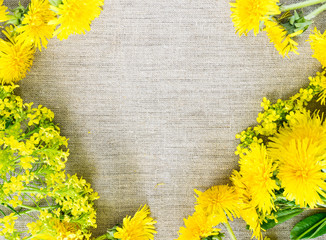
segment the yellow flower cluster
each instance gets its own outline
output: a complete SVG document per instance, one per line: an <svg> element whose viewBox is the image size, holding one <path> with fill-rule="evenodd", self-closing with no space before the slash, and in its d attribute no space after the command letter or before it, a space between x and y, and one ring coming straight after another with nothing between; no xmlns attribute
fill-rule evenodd
<svg viewBox="0 0 326 240"><path fill-rule="evenodd" d="M14 95L13 91L18 86L10 85L8 86L0 86L0 203L0 211L4 216L0 220L0 236L17 240L27 235L28 239L70 240L80 240L91 239L90 228L96 228L96 211L94 207L94 201L98 199L98 195L85 180L74 175L65 175L65 164L69 155L66 138L60 135L60 129L53 122L54 115L52 111L40 105L33 109L33 103L24 103L20 97ZM155 233L154 220L149 216L150 212L149 208L145 205L132 218L128 216L123 220L123 226L114 228L98 239L111 239L132 240L152 240ZM32 221L27 224L28 231L18 231L15 227L15 222L23 215L32 216ZM32 212L39 212L38 219L29 214Z"/></svg>
<svg viewBox="0 0 326 240"><path fill-rule="evenodd" d="M33 62L33 57L36 49L42 50L42 47L46 48L50 38L57 35L60 40L65 39L72 34L80 34L90 30L90 25L92 21L100 15L102 8L104 4L104 0L89 0L85 1L67 0L32 0L29 6L25 8L21 5L9 13L7 7L3 6L3 0L0 0L0 22L4 22L7 27L3 32L7 39L0 39L0 81L6 84L18 81L25 77Z"/></svg>
<svg viewBox="0 0 326 240"><path fill-rule="evenodd" d="M41 212L39 220L28 224L30 239L83 239L90 235L89 228L96 227L96 213L94 207L94 200L98 199L98 196L84 179L73 176L66 175L64 171L68 155L67 139L60 135L60 129L52 121L54 117L53 112L41 105L34 109L31 103L25 104L20 97L14 95L13 91L17 86L0 86L0 143L1 147L0 154L0 204L4 206L0 211L5 215L0 220L0 236L8 237L8 239L19 239L23 231L18 231L14 227L19 215L27 215L31 212L37 211ZM8 211L13 213L7 215Z"/></svg>
<svg viewBox="0 0 326 240"><path fill-rule="evenodd" d="M235 0L235 2L231 3L232 18L236 31L240 36L244 34L245 35L252 30L255 36L261 31L266 32L270 40L274 45L276 49L283 57L287 56L291 52L298 54L297 49L298 43L293 40L293 38L303 33L309 27L312 22L311 20L326 9L324 4L309 14L305 16L300 12L295 11L315 4L323 3L323 0L297 2L299 3L288 5L281 5L278 0ZM326 60L326 46L325 42L326 35L320 33L316 28L313 35L311 33L309 40L314 53L313 57L317 58L325 68Z"/></svg>
<svg viewBox="0 0 326 240"><path fill-rule="evenodd" d="M279 211L307 209L312 209L318 206L324 206L326 197L326 172L326 124L322 115L317 111L313 113L306 109L307 105L313 98L325 105L326 77L326 69L314 77L310 77L310 83L308 87L301 90L287 101L279 100L273 104L265 98L262 102L263 112L259 114L257 119L258 125L249 128L236 136L241 142L238 147L236 153L239 157L239 170L234 170L230 178L232 186L222 185L212 187L204 192L194 190L198 196L194 214L185 220L185 227L181 227L179 233L179 239L201 240L222 233L216 228L218 224L224 224L233 238L234 234L230 228L228 221L240 217L247 223L255 238L263 239L263 230L265 230L265 223L278 221L277 217Z"/></svg>

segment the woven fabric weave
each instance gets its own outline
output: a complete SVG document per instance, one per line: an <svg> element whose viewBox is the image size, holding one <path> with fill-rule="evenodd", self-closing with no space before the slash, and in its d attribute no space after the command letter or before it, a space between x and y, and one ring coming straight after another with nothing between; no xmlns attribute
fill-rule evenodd
<svg viewBox="0 0 326 240"><path fill-rule="evenodd" d="M239 38L235 33L231 19L229 2L221 0L164 0L160 1L146 0L106 0L103 13L92 23L92 30L85 35L71 36L65 41L51 40L47 48L37 54L31 71L16 93L22 96L25 101L44 105L55 112L55 122L59 124L63 135L69 138L70 158L67 164L67 172L83 176L102 197L97 201L98 215L98 227L94 232L95 236L102 234L110 227L120 222L126 214L133 215L140 205L146 203L150 206L153 216L158 222L156 240L169 240L177 238L177 231L183 224L183 218L192 213L195 200L193 189L204 190L214 185L231 183L228 179L233 168L237 168L237 157L233 154L238 143L234 135L254 123L260 108L261 99L265 96L273 100L287 98L308 84L308 77L321 69L320 64L312 58L309 43L305 42L309 34L308 30L298 41L300 55L291 55L290 59L283 59L274 48L264 33ZM290 226L299 221L300 217L269 231L271 239L289 239ZM249 239L251 235L246 229L243 221L235 220L232 225L239 240ZM317 21L321 31L326 17L319 17ZM5 0L5 4L15 7L17 0Z"/></svg>

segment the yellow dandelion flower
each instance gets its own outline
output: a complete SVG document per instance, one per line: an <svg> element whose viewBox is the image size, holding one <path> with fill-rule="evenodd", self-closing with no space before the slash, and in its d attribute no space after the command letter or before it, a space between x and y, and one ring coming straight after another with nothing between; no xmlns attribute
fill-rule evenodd
<svg viewBox="0 0 326 240"><path fill-rule="evenodd" d="M9 20L8 14L7 12L8 8L5 6L3 6L3 0L0 0L0 22L4 22L8 20Z"/></svg>
<svg viewBox="0 0 326 240"><path fill-rule="evenodd" d="M46 48L48 41L53 35L55 29L55 25L48 25L49 22L55 19L55 13L50 10L50 5L48 0L32 0L28 12L24 16L21 27L17 28L17 32L19 32L18 40L21 40L35 46L41 51L41 45Z"/></svg>
<svg viewBox="0 0 326 240"><path fill-rule="evenodd" d="M114 235L115 238L123 240L150 240L154 239L154 234L156 233L154 224L157 222L152 219L154 218L149 217L150 211L147 205L146 205L141 208L135 213L134 217L128 216L123 219L123 224L122 228L118 227L117 226L117 231Z"/></svg>
<svg viewBox="0 0 326 240"><path fill-rule="evenodd" d="M317 72L315 77L309 77L309 79L312 85L318 86L321 87L320 94L319 92L319 97L317 101L320 101L322 105L324 105L326 101L326 70L322 71L324 72Z"/></svg>
<svg viewBox="0 0 326 240"><path fill-rule="evenodd" d="M276 181L272 179L276 167L271 158L267 154L266 147L262 144L252 144L247 154L241 156L239 163L240 167L240 173L239 173L242 177L242 181L245 185L252 198L251 204L258 208L259 211L263 214L269 214L274 207L273 198L275 198L274 190L278 190L278 186L276 185Z"/></svg>
<svg viewBox="0 0 326 240"><path fill-rule="evenodd" d="M240 205L239 212L242 219L246 222L253 234L252 237L256 237L258 240L262 239L261 227L262 220L265 216L257 213L257 204L252 202L252 196L248 189L247 184L244 183L243 178L240 174L240 173L234 170L233 173L230 178L235 187L235 189L239 197L240 201Z"/></svg>
<svg viewBox="0 0 326 240"><path fill-rule="evenodd" d="M264 30L267 34L270 40L270 42L274 43L274 47L280 52L278 53L284 57L289 55L287 53L292 52L298 54L297 49L298 42L297 44L292 38L296 36L301 34L303 32L302 30L295 32L291 34L288 34L285 28L277 23L278 22L271 21L267 21L265 22L266 28L265 26Z"/></svg>
<svg viewBox="0 0 326 240"><path fill-rule="evenodd" d="M51 5L51 9L55 11L59 16L57 20L51 21L51 24L60 25L58 29L54 33L60 40L67 39L70 34L80 34L90 30L90 25L92 21L100 15L102 8L104 4L104 0L89 0L85 1L75 0L63 0L61 4L57 7Z"/></svg>
<svg viewBox="0 0 326 240"><path fill-rule="evenodd" d="M7 28L3 33L7 36L9 40L7 41L0 39L0 80L3 83L9 83L16 82L20 80L26 76L26 73L30 68L32 64L35 50L31 45L25 44L16 40L15 37L11 36L11 28Z"/></svg>
<svg viewBox="0 0 326 240"><path fill-rule="evenodd" d="M220 219L221 222L228 222L227 217L233 221L233 217L239 217L238 207L239 209L239 201L238 196L235 191L234 187L225 185L217 185L219 186L214 186L204 192L201 192L195 189L195 193L198 195L195 209L199 212L204 212L210 215L213 215Z"/></svg>
<svg viewBox="0 0 326 240"><path fill-rule="evenodd" d="M89 239L90 234L86 233L83 233L78 224L61 220L53 216L52 216L47 219L40 220L33 222L27 224L28 230L32 235L32 240L40 240L38 239L47 240L80 240Z"/></svg>
<svg viewBox="0 0 326 240"><path fill-rule="evenodd" d="M315 28L313 32L313 34L311 34L308 40L309 42L310 40L311 47L314 52L314 53L312 56L316 58L325 68L326 66L326 32L325 30L323 34Z"/></svg>
<svg viewBox="0 0 326 240"><path fill-rule="evenodd" d="M231 17L233 21L235 27L240 36L244 33L246 35L249 31L253 30L254 34L258 34L260 26L260 22L266 19L267 16L280 14L279 6L276 4L280 1L276 0L236 0L236 2L231 4L231 10L232 12Z"/></svg>
<svg viewBox="0 0 326 240"><path fill-rule="evenodd" d="M290 125L283 127L275 136L271 138L270 149L270 154L279 160L279 170L278 177L281 181L281 185L284 189L284 195L287 199L295 202L302 207L315 207L317 203L321 203L322 201L319 195L326 196L322 190L326 188L326 183L324 182L326 175L322 170L326 167L326 163L325 159L326 155L325 151L326 147L326 129L325 124L322 124L323 120L316 114L311 117L309 111L305 111L301 114L296 114L296 121L292 121Z"/></svg>
<svg viewBox="0 0 326 240"><path fill-rule="evenodd" d="M179 231L179 236L177 240L200 240L203 238L210 236L216 235L219 233L220 229L214 227L220 223L213 215L208 215L202 212L201 213L197 212L196 211L193 215L188 217L188 219L184 219L185 227L181 227Z"/></svg>

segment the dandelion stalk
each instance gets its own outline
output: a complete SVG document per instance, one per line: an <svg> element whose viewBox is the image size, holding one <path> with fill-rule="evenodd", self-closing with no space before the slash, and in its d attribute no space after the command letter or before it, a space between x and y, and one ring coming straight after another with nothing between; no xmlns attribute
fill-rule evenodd
<svg viewBox="0 0 326 240"><path fill-rule="evenodd" d="M226 221L225 226L226 227L229 234L232 240L237 240L237 239L228 221L227 223Z"/></svg>
<svg viewBox="0 0 326 240"><path fill-rule="evenodd" d="M326 0L308 0L306 1L297 3L283 6L280 7L280 11L282 12L291 11L289 10L294 10L310 6L317 4L326 2Z"/></svg>
<svg viewBox="0 0 326 240"><path fill-rule="evenodd" d="M305 19L310 20L314 18L321 13L326 10L326 4L323 4L323 5L316 9L305 17Z"/></svg>

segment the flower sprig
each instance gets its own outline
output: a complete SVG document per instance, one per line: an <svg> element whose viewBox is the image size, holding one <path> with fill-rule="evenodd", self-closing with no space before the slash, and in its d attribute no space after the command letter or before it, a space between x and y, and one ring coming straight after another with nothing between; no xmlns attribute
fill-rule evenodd
<svg viewBox="0 0 326 240"><path fill-rule="evenodd" d="M0 0L0 23L4 23L5 29L3 32L7 39L0 39L0 80L2 84L6 84L19 81L25 77L33 62L33 57L36 50L42 51L42 48L47 48L48 40L56 35L60 40L67 39L69 35L76 34L80 34L90 30L91 22L100 15L102 8L104 4L104 0L89 0L85 1L71 0L31 0L31 3L25 7L20 4L14 9L9 11L7 7L3 5L3 0Z"/></svg>
<svg viewBox="0 0 326 240"><path fill-rule="evenodd" d="M0 216L0 235L9 240L28 239L64 239L79 240L91 239L91 229L97 227L96 220L96 211L93 202L98 199L98 195L85 180L74 175L67 175L64 170L69 154L67 146L67 138L61 136L59 127L53 123L54 115L52 111L40 105L36 109L32 103L24 103L20 97L12 94L17 85L9 85L0 87ZM137 212L133 218L125 217L122 227L117 226L97 239L126 240L131 239L148 240L153 239L153 234L156 233L154 225L156 222L149 216L150 210L146 205ZM30 217L25 229L17 229L16 224L24 216Z"/></svg>
<svg viewBox="0 0 326 240"><path fill-rule="evenodd" d="M308 29L315 17L326 10L326 0L308 0L288 5L281 4L278 0L237 0L233 3L231 3L232 18L236 32L240 35L246 35L252 30L255 36L261 31L265 32L277 50L283 57L287 56L291 52L298 54L297 49L298 44L294 39ZM326 49L325 45L326 39L325 33L322 34L315 28L308 39L314 52L313 56L321 62L324 67L326 66ZM305 8L316 5L315 9L311 12L305 15L303 11Z"/></svg>
<svg viewBox="0 0 326 240"><path fill-rule="evenodd" d="M218 227L223 224L233 240L237 239L229 223L235 218L242 218L247 224L252 233L252 237L259 239L270 239L263 236L263 232L305 211L312 209L324 209L326 205L326 123L323 115L317 110L313 112L308 110L310 101L315 100L321 104L325 104L326 98L326 69L309 78L310 82L309 86L303 88L296 94L287 100L277 100L276 104L264 98L261 105L265 111L258 114L257 124L236 135L240 142L235 153L239 156L239 170L234 170L230 178L232 184L214 186L204 192L195 190L197 200L194 214L185 221L185 227L180 228L178 240L222 239L224 235ZM290 239L310 239L323 235L325 231L326 214L318 213L303 220L294 226L290 235Z"/></svg>

